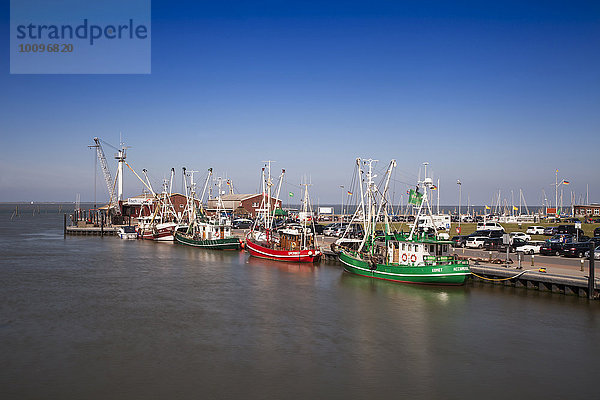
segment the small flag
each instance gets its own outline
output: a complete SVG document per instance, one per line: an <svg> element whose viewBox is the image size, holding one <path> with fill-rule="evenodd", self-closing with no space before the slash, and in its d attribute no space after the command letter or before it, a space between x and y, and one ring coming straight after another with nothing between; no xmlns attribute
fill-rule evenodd
<svg viewBox="0 0 600 400"><path fill-rule="evenodd" d="M513 205L513 210L517 211L518 209L518 207L514 206Z"/></svg>
<svg viewBox="0 0 600 400"><path fill-rule="evenodd" d="M293 192L289 192L289 197L294 197L294 193Z"/></svg>
<svg viewBox="0 0 600 400"><path fill-rule="evenodd" d="M433 190L437 190L437 186L433 185L431 189Z"/></svg>
<svg viewBox="0 0 600 400"><path fill-rule="evenodd" d="M227 185L231 185L230 181L227 181L226 183Z"/></svg>
<svg viewBox="0 0 600 400"><path fill-rule="evenodd" d="M561 182L565 185L569 185L571 183L569 181L565 180L564 180Z"/></svg>
<svg viewBox="0 0 600 400"><path fill-rule="evenodd" d="M351 191L348 191L347 193L350 197L353 193Z"/></svg>
<svg viewBox="0 0 600 400"><path fill-rule="evenodd" d="M491 207L490 207L486 205L485 208L487 210L491 210Z"/></svg>

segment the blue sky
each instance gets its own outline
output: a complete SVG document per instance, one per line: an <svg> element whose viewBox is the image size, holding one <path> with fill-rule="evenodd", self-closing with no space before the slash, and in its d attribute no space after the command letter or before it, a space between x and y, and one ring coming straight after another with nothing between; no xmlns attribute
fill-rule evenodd
<svg viewBox="0 0 600 400"><path fill-rule="evenodd" d="M553 199L554 169L572 183L566 189L582 195L589 183L590 201L600 201L597 153L600 145L600 2L478 2L474 1L352 2L311 2L281 1L242 2L152 1L152 73L148 75L9 75L8 2L3 2L1 45L5 56L0 59L0 201L72 201L79 192L83 201L93 199L93 154L87 147L96 135L116 145L121 131L130 148L128 161L135 169L147 168L157 183L172 167L205 170L212 166L217 174L230 176L240 192L255 192L262 160L272 159L277 168L286 168L288 181L297 185L304 174L312 177L312 197L323 202L339 202L341 185L349 185L356 157L373 157L386 163L392 158L398 159L398 193L404 183L414 183L422 162L429 161L435 179L440 178L442 204L458 203L457 178L463 182L463 203L486 204L500 188L504 197L523 188L528 204L540 204L542 189ZM125 176L126 195L138 194L142 187L130 173ZM107 193L99 174L98 198Z"/></svg>

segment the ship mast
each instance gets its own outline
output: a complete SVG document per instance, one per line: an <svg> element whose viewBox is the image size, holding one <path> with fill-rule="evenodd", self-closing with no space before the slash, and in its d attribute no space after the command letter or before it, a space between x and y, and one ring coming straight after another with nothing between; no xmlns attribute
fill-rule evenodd
<svg viewBox="0 0 600 400"><path fill-rule="evenodd" d="M433 218L432 211L430 203L428 199L428 191L433 185L433 181L431 177L427 177L426 167L430 163L424 162L425 168L424 179L418 181L417 187L423 187L423 193L416 217L415 218L415 222L410 232L408 239L412 241L414 234L418 228L419 218L422 214L424 206L428 216L434 229L435 234L436 238L438 234L437 226Z"/></svg>

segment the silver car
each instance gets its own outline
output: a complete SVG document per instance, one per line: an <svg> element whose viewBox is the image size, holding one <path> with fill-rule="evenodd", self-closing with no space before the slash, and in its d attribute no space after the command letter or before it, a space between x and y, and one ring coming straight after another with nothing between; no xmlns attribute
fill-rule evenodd
<svg viewBox="0 0 600 400"><path fill-rule="evenodd" d="M594 260L600 260L600 246L597 246L594 251ZM585 257L588 258L589 258L589 252L588 250L585 254Z"/></svg>

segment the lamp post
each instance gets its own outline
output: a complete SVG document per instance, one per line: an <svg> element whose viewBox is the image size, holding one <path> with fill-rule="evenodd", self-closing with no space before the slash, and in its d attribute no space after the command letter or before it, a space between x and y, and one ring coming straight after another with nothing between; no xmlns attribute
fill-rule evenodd
<svg viewBox="0 0 600 400"><path fill-rule="evenodd" d="M458 223L459 227L459 231L460 231L461 221L461 211L462 193L462 184L460 180L457 180L457 184L459 188L459 195L458 214L458 219L459 219Z"/></svg>
<svg viewBox="0 0 600 400"><path fill-rule="evenodd" d="M344 189L344 185L340 185L341 193L341 211L340 222L344 223L343 222L344 208L343 197L344 197L343 193Z"/></svg>

